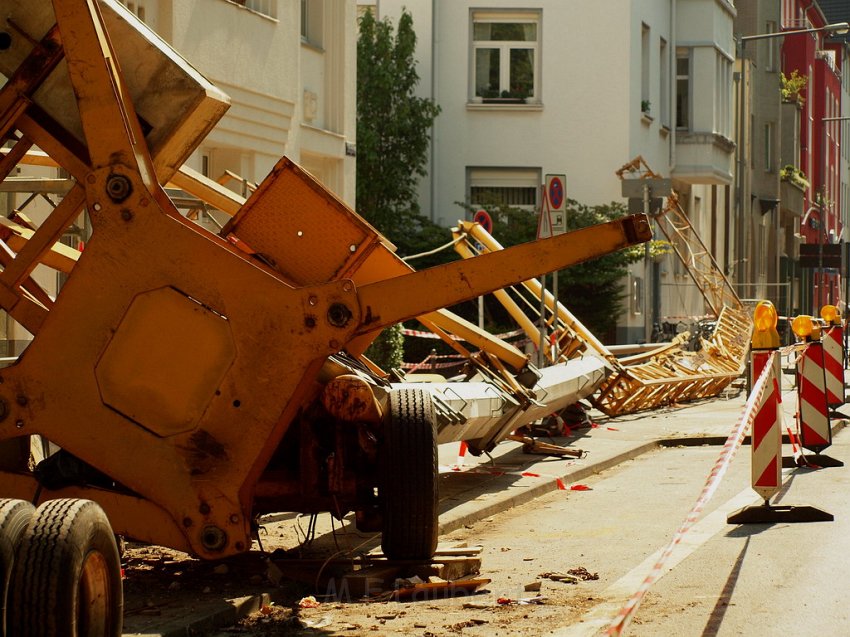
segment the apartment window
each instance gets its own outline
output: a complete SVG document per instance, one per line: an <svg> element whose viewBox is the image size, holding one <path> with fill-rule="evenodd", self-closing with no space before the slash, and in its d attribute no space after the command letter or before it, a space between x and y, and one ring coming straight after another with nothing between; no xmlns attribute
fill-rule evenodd
<svg viewBox="0 0 850 637"><path fill-rule="evenodd" d="M477 167L467 169L470 204L474 206L489 207L507 206L527 209L533 212L537 207L537 198L541 181L541 173L539 169L517 168L491 168Z"/></svg>
<svg viewBox="0 0 850 637"><path fill-rule="evenodd" d="M539 98L539 56L540 12L495 13L473 12L472 17L472 65L473 96L483 100Z"/></svg>
<svg viewBox="0 0 850 637"><path fill-rule="evenodd" d="M774 158L774 125L771 121L764 124L764 166L765 172L771 173L775 171Z"/></svg>
<svg viewBox="0 0 850 637"><path fill-rule="evenodd" d="M659 49L659 65L660 93L659 97L660 105L660 110L661 126L669 127L669 104L670 98L669 55L668 46L666 40L661 37Z"/></svg>
<svg viewBox="0 0 850 637"><path fill-rule="evenodd" d="M643 278L632 275L630 278L630 297L631 313L636 316L643 314L644 297L643 282Z"/></svg>
<svg viewBox="0 0 850 637"><path fill-rule="evenodd" d="M255 12L272 18L277 18L277 0L230 0Z"/></svg>
<svg viewBox="0 0 850 637"><path fill-rule="evenodd" d="M318 47L322 47L322 6L323 0L301 0L301 37L303 41Z"/></svg>
<svg viewBox="0 0 850 637"><path fill-rule="evenodd" d="M690 86L691 82L690 61L690 51L686 49L677 50L676 61L676 126L677 130L690 130Z"/></svg>
<svg viewBox="0 0 850 637"><path fill-rule="evenodd" d="M642 22L641 29L641 111L648 113L650 109L650 27Z"/></svg>
<svg viewBox="0 0 850 637"><path fill-rule="evenodd" d="M764 41L766 58L765 65L766 72L776 72L778 69L778 48L780 38L769 38ZM777 25L776 21L766 21L765 33L777 33Z"/></svg>
<svg viewBox="0 0 850 637"><path fill-rule="evenodd" d="M732 104L731 100L732 72L732 62L726 57L718 52L716 59L716 83L714 113L715 132L720 134L731 139L731 118Z"/></svg>
<svg viewBox="0 0 850 637"><path fill-rule="evenodd" d="M146 17L145 5L143 0L119 0L130 12L137 16L140 20L145 21Z"/></svg>

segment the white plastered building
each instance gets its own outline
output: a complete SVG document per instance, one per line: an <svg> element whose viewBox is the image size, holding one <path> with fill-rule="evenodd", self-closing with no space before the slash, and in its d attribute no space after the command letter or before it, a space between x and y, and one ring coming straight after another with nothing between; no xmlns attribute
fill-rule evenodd
<svg viewBox="0 0 850 637"><path fill-rule="evenodd" d="M568 197L588 205L623 201L616 169L641 154L655 172L672 179L690 219L723 268L732 268L734 239L734 123L733 106L735 49L733 35L735 8L728 0L374 0L357 3L362 11L367 6L396 23L404 7L411 12L418 40L417 57L421 96L431 97L443 108L434 125L428 175L420 184L421 211L441 225L452 225L465 211L454 202L475 203L479 192L499 195L505 203L536 208L541 204L539 187L547 173L565 173ZM647 339L653 321L674 317L694 317L704 313L702 300L686 272L672 257L634 267L626 284L629 295L616 337L621 343Z"/></svg>

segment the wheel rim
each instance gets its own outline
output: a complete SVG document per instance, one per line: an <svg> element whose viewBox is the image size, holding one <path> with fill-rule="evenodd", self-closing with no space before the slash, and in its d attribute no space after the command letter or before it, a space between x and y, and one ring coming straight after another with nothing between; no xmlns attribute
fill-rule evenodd
<svg viewBox="0 0 850 637"><path fill-rule="evenodd" d="M107 561L101 552L93 551L87 555L82 567L78 588L77 603L77 616L78 636L83 637L107 637L108 633L110 607L109 572Z"/></svg>

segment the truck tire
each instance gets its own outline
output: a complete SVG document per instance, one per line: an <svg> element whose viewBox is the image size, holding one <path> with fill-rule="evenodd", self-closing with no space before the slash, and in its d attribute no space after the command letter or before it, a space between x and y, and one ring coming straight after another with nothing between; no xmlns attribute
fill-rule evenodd
<svg viewBox="0 0 850 637"><path fill-rule="evenodd" d="M401 389L389 393L389 412L384 424L383 444L380 453L380 479L379 490L383 511L382 550L389 559L429 560L436 550L438 531L438 465L434 409L429 392L416 389Z"/></svg>
<svg viewBox="0 0 850 637"><path fill-rule="evenodd" d="M81 499L58 499L45 502L36 511L19 544L13 569L9 611L9 633L21 637L121 637L123 622L123 597L119 557L114 535L104 511L94 502Z"/></svg>
<svg viewBox="0 0 850 637"><path fill-rule="evenodd" d="M20 540L35 511L34 507L27 501L12 499L0 499L0 637L6 637L7 633L6 627L7 603L10 587L10 581L15 553Z"/></svg>

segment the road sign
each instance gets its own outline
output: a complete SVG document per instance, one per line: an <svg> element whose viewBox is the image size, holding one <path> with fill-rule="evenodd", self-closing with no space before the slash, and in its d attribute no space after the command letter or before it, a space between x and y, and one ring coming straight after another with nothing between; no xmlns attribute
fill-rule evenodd
<svg viewBox="0 0 850 637"><path fill-rule="evenodd" d="M538 238L554 236L567 232L566 215L566 174L547 174L545 178L539 223L538 224Z"/></svg>
<svg viewBox="0 0 850 637"><path fill-rule="evenodd" d="M562 174L547 174L545 180L545 190L549 205L549 209L553 212L558 211L565 211L566 207L566 176Z"/></svg>
<svg viewBox="0 0 850 637"><path fill-rule="evenodd" d="M473 221L481 225L484 230L488 233L492 233L493 223L492 219L488 212L484 209L480 209L475 212L473 217Z"/></svg>

